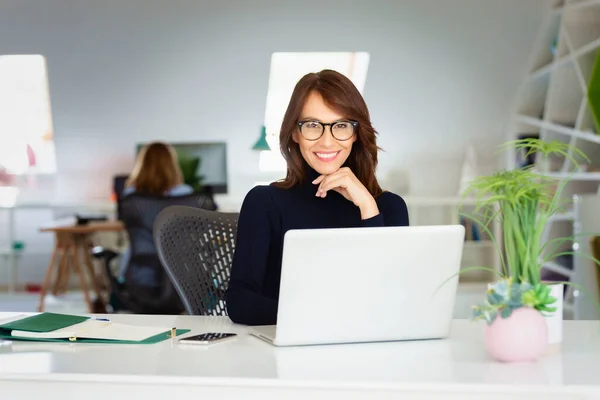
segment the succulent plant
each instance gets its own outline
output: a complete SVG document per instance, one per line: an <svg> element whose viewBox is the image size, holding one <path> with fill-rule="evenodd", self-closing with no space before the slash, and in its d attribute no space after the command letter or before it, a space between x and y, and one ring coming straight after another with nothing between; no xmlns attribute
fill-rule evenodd
<svg viewBox="0 0 600 400"><path fill-rule="evenodd" d="M551 290L550 285L542 283L537 283L533 285L527 282L515 282L513 278L509 277L495 282L490 286L486 293L486 299L483 303L473 307L473 319L477 320L484 319L490 325L496 318L499 314L502 318L508 318L514 310L523 307L528 307L533 308L541 312L542 314L555 312L557 308L550 306L558 300L550 295Z"/></svg>

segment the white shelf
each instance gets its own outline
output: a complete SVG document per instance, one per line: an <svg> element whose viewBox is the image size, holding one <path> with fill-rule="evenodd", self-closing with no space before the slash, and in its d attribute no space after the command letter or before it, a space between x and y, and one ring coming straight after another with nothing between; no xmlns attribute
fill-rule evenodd
<svg viewBox="0 0 600 400"><path fill-rule="evenodd" d="M22 209L63 209L74 208L90 210L91 209L96 209L108 211L114 211L116 208L116 203L109 201L95 201L93 200L89 202L36 202L28 201L22 202L20 201L14 204L8 205L0 204L0 210L5 209L5 210Z"/></svg>
<svg viewBox="0 0 600 400"><path fill-rule="evenodd" d="M520 91L509 129L507 141L513 141L526 134L538 134L542 140L558 140L576 147L590 158L590 165L600 164L600 136L588 103L588 87L597 58L600 53L600 0L555 0L546 21L541 27L529 65L529 70L533 72L526 77ZM588 223L589 216L583 221L575 203L570 209L569 204L574 195L594 194L599 193L600 173L593 170L572 172L573 168L568 157L551 157L551 171L547 176L558 181L567 179L571 182L562 193L560 201L566 202L564 212L552 216L541 239L542 245L558 238L568 238L578 233L583 223ZM545 271L551 271L561 275L575 284L586 286L580 257L574 256L572 270L553 259L543 265ZM565 310L577 317L581 312L581 306L576 303L574 308L565 302ZM515 150L506 157L508 168L515 168L517 161ZM568 286L568 293L573 289ZM589 255L589 249L584 251Z"/></svg>
<svg viewBox="0 0 600 400"><path fill-rule="evenodd" d="M543 268L553 272L558 273L570 279L573 275L573 271L555 262L550 261L545 263L544 262Z"/></svg>
<svg viewBox="0 0 600 400"><path fill-rule="evenodd" d="M557 8L553 10L556 12L561 12L564 10L569 10L584 9L588 7L600 5L600 0L586 0L588 1L583 1L575 3L569 3L561 7L557 7Z"/></svg>
<svg viewBox="0 0 600 400"><path fill-rule="evenodd" d="M600 38L599 38L583 46L571 53L566 56L562 57L539 69L533 72L529 75L529 79L535 79L547 74L564 65L575 60L579 57L585 54L600 48Z"/></svg>
<svg viewBox="0 0 600 400"><path fill-rule="evenodd" d="M567 221L573 221L575 217L574 212L572 211L567 211L569 212L557 213L555 214L550 217L550 221L552 222Z"/></svg>
<svg viewBox="0 0 600 400"><path fill-rule="evenodd" d="M471 205L476 205L477 200L472 198L466 197L452 197L450 196L446 197L438 196L426 197L406 196L402 196L408 206L448 206Z"/></svg>
<svg viewBox="0 0 600 400"><path fill-rule="evenodd" d="M569 179L572 181L600 181L600 172L580 172L576 173L556 172L552 172L545 175L549 177L557 179Z"/></svg>
<svg viewBox="0 0 600 400"><path fill-rule="evenodd" d="M558 124L546 121L541 120L538 118L522 115L517 115L517 121L529 125L543 129L546 129L558 133L584 140L594 143L600 144L600 135L587 131L583 131Z"/></svg>

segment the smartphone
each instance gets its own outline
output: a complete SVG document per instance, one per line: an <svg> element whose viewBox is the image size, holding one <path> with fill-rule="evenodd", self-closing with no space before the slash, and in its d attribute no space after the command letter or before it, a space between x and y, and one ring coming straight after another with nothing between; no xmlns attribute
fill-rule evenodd
<svg viewBox="0 0 600 400"><path fill-rule="evenodd" d="M180 339L178 342L184 344L212 344L235 338L238 335L234 333L223 333L209 332L188 337Z"/></svg>

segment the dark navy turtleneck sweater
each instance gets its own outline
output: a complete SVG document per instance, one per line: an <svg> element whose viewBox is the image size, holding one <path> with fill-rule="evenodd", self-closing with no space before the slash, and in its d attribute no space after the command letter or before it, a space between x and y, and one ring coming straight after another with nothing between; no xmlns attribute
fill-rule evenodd
<svg viewBox="0 0 600 400"><path fill-rule="evenodd" d="M406 203L401 197L390 192L384 192L376 200L380 214L362 221L359 208L335 191L329 191L324 199L315 196L318 186L311 183L319 174L310 168L306 183L290 189L282 189L271 185L254 187L247 195L242 205L238 221L236 247L226 299L228 313L232 322L249 325L276 325L280 282L284 235L288 230L301 229L397 226L409 226L409 219Z"/></svg>

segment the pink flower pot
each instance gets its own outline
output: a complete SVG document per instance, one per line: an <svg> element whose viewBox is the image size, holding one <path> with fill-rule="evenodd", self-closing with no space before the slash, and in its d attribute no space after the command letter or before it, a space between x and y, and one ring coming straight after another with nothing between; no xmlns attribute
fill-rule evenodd
<svg viewBox="0 0 600 400"><path fill-rule="evenodd" d="M484 333L485 337L485 343L488 353L496 360L504 362L529 362L537 360L543 353L548 343L548 330L545 319L540 312L532 308L523 307L517 309L512 312L511 316L505 319L498 315L491 325L486 324Z"/></svg>

